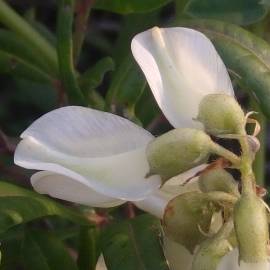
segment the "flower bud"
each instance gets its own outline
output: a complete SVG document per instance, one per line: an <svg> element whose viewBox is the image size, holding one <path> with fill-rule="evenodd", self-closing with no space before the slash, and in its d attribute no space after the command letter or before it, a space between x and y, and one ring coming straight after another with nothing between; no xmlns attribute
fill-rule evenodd
<svg viewBox="0 0 270 270"><path fill-rule="evenodd" d="M215 169L209 170L201 174L199 178L199 185L200 189L204 192L219 191L221 191L233 194L237 196L239 196L238 185L231 174L226 171L226 170L218 168L219 169Z"/></svg>
<svg viewBox="0 0 270 270"><path fill-rule="evenodd" d="M165 233L169 238L184 246L192 253L195 247L207 238L203 232L208 232L210 228L213 214L216 210L215 205L208 200L205 194L198 192L188 192L180 195L170 201L166 207L163 219L163 225Z"/></svg>
<svg viewBox="0 0 270 270"><path fill-rule="evenodd" d="M243 194L236 204L234 210L234 223L236 235L239 247L239 252L240 260L249 263L256 263L266 261L268 257L267 252L267 244L269 236L267 218L266 209L261 199L257 195L253 194Z"/></svg>
<svg viewBox="0 0 270 270"><path fill-rule="evenodd" d="M238 103L234 97L224 94L209 94L204 97L200 103L199 108L197 119L199 121L203 124L206 132L213 135L228 134L237 134L241 133L245 125L245 116L243 111Z"/></svg>
<svg viewBox="0 0 270 270"><path fill-rule="evenodd" d="M211 149L212 142L209 136L202 131L194 129L184 128L179 128L166 133L159 137L153 140L147 147L146 152L148 161L150 166L150 170L149 175L157 174L161 176L164 181L183 172L187 170L203 163L207 160Z"/></svg>

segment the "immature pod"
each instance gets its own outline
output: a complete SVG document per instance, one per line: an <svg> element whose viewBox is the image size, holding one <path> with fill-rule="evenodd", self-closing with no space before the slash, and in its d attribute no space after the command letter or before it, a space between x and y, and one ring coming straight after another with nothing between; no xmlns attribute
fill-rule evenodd
<svg viewBox="0 0 270 270"><path fill-rule="evenodd" d="M201 130L185 128L179 128L166 133L150 142L146 150L147 156L148 161L150 166L150 171L149 175L157 174L161 176L164 181L183 172L187 170L203 163L207 161L211 148L212 142L210 137Z"/></svg>
<svg viewBox="0 0 270 270"><path fill-rule="evenodd" d="M199 121L203 124L206 132L213 135L228 134L237 134L241 133L245 125L245 117L244 113L242 109L234 97L224 94L209 94L204 97L200 103L199 108L197 119Z"/></svg>
<svg viewBox="0 0 270 270"><path fill-rule="evenodd" d="M267 250L267 245L269 237L268 225L267 218L266 210L265 206L260 198L255 194L243 194L235 205L234 210L234 222L235 230L239 248L239 256L240 261L247 263L257 263L266 261L268 257Z"/></svg>

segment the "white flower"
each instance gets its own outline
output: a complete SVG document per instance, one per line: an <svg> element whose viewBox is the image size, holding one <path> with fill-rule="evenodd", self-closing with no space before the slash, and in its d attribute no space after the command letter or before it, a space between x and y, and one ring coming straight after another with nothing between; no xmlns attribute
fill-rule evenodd
<svg viewBox="0 0 270 270"><path fill-rule="evenodd" d="M224 64L209 39L201 33L191 29L178 27L174 28L166 28L162 29L155 27L151 29L135 36L132 41L131 48L134 56L143 71L151 89L159 106L171 124L175 127L200 127L199 123L193 120L197 115L199 103L206 94L223 93L230 95L234 95L232 84Z"/></svg>
<svg viewBox="0 0 270 270"><path fill-rule="evenodd" d="M154 137L147 131L127 120L112 114L81 107L72 106L61 108L48 113L37 120L21 135L22 140L17 147L14 160L17 165L30 169L41 170L32 176L31 183L36 191L50 195L54 197L82 204L100 207L109 207L121 204L125 201L139 201L138 206L160 217L169 197L167 192L158 190L161 184L160 177L156 175L146 178L149 168L145 152L146 146ZM233 96L233 91L230 79L223 63L210 41L201 33L191 29L183 28L168 28L160 29L156 27L135 36L131 45L133 54L143 71L158 103L163 112L174 127L200 127L198 123L192 119L196 117L199 103L204 96L211 93L225 93Z"/></svg>

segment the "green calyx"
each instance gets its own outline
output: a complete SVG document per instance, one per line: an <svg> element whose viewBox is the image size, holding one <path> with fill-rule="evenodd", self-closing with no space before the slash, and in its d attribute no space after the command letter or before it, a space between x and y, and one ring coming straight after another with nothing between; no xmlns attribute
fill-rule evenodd
<svg viewBox="0 0 270 270"><path fill-rule="evenodd" d="M269 235L267 217L266 210L265 206L260 198L255 194L243 194L235 205L234 210L234 223L237 240L239 247L239 252L240 260L249 263L254 263L266 261L268 257L267 250L267 246Z"/></svg>
<svg viewBox="0 0 270 270"><path fill-rule="evenodd" d="M157 174L161 176L164 181L181 173L189 169L206 162L210 153L211 149L212 142L209 136L200 130L185 128L179 128L166 133L150 142L146 150L147 158L150 166L150 170L149 175Z"/></svg>
<svg viewBox="0 0 270 270"><path fill-rule="evenodd" d="M206 132L213 135L230 134L237 134L241 133L245 125L245 116L243 110L233 96L228 95L224 94L209 94L203 98L199 106L199 110L197 120L201 122L204 126Z"/></svg>

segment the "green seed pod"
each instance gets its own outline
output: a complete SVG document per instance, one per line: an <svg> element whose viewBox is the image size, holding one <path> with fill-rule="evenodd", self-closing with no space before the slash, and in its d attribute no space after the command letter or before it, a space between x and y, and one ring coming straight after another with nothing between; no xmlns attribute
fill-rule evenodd
<svg viewBox="0 0 270 270"><path fill-rule="evenodd" d="M184 128L178 128L166 133L150 142L146 150L147 157L150 167L150 171L149 175L157 174L161 176L164 181L185 171L203 163L207 161L209 155L212 142L209 136L202 131L194 129Z"/></svg>
<svg viewBox="0 0 270 270"><path fill-rule="evenodd" d="M221 191L233 194L237 196L239 196L238 185L236 181L234 179L232 175L225 170L218 168L220 169L216 169L210 170L200 175L199 180L199 186L201 190L201 191L206 192L217 191Z"/></svg>
<svg viewBox="0 0 270 270"><path fill-rule="evenodd" d="M266 261L268 257L267 250L267 244L269 237L267 218L266 209L261 199L255 194L243 194L235 205L234 210L234 222L235 230L239 248L239 252L240 260L249 263L256 263Z"/></svg>
<svg viewBox="0 0 270 270"><path fill-rule="evenodd" d="M245 116L243 111L238 103L234 97L224 94L209 94L203 98L199 106L199 110L197 120L201 122L204 126L206 132L213 135L228 134L237 134L241 133L245 125Z"/></svg>
<svg viewBox="0 0 270 270"><path fill-rule="evenodd" d="M163 220L163 225L165 233L169 238L173 240L187 248L192 254L195 247L207 238L201 231L208 232L210 228L213 214L217 208L208 200L206 195L202 193L194 191L195 192L190 192L184 193L171 200L168 204L165 210Z"/></svg>

